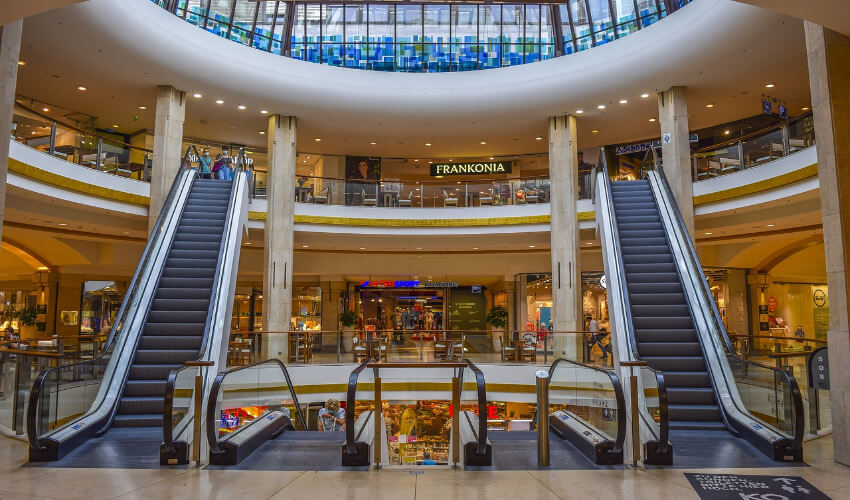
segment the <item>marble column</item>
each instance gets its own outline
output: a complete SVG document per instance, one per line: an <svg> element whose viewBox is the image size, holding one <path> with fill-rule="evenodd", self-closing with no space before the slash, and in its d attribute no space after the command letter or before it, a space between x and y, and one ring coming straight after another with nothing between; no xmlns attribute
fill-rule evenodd
<svg viewBox="0 0 850 500"><path fill-rule="evenodd" d="M170 86L162 85L157 87L157 92L151 176L149 220L149 231L152 230L177 173L185 152L182 150L183 128L185 116L186 93Z"/></svg>
<svg viewBox="0 0 850 500"><path fill-rule="evenodd" d="M293 248L294 240L294 185L296 158L296 118L291 116L274 115L269 117L268 132L267 215L264 234L264 272L263 283L264 303L263 330L270 332L287 332L290 328L292 301ZM284 333L274 333L264 335L263 351L267 357L275 357L286 361L288 352L288 335Z"/></svg>
<svg viewBox="0 0 850 500"><path fill-rule="evenodd" d="M580 331L582 324L580 311L581 301L580 259L579 246L580 242L576 208L576 202L579 197L578 189L576 119L573 115L549 117L549 165L551 184L551 251L553 308L552 315L554 332ZM554 356L577 360L581 359L581 337L575 334L556 334L553 339ZM519 318L523 329L526 318Z"/></svg>
<svg viewBox="0 0 850 500"><path fill-rule="evenodd" d="M830 308L830 320L827 340L830 369L830 385L834 454L835 461L850 466L850 372L846 368L850 363L850 301L850 281L847 276L850 269L850 167L850 38L805 20L805 31L817 153L820 194Z"/></svg>
<svg viewBox="0 0 850 500"><path fill-rule="evenodd" d="M678 206L692 239L694 238L693 185L691 169L687 98L687 92L686 87L676 86L658 94L659 119L661 132L662 155L664 171Z"/></svg>
<svg viewBox="0 0 850 500"><path fill-rule="evenodd" d="M17 78L19 54L23 20L18 20L0 27L0 130L4 131L3 138L0 142L0 235L2 235L2 223L4 214L9 151L9 132L12 128L12 124Z"/></svg>

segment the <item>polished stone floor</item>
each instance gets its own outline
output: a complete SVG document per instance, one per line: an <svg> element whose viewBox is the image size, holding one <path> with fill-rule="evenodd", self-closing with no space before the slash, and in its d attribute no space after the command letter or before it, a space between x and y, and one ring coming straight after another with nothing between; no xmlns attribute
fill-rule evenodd
<svg viewBox="0 0 850 500"><path fill-rule="evenodd" d="M163 468L154 470L53 468L49 467L26 467L26 443L0 437L0 499L52 498L57 499L84 498L88 499L115 498L159 499L166 498L335 499L413 499L444 500L452 498L469 498L487 500L504 498L530 500L534 499L599 498L698 499L683 473L698 472L801 476L833 499L850 499L850 468L835 464L832 459L832 436L805 443L806 467L789 468L608 470L549 471L545 470L492 472L480 471L427 470L420 473L392 470L360 472L336 471L246 471Z"/></svg>

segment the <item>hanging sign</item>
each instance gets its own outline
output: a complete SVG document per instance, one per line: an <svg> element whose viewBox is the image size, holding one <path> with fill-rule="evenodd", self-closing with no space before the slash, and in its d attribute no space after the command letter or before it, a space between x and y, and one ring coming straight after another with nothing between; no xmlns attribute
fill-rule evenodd
<svg viewBox="0 0 850 500"><path fill-rule="evenodd" d="M828 354L827 347L821 347L814 350L808 359L809 380L813 388L824 390L830 390L829 369Z"/></svg>
<svg viewBox="0 0 850 500"><path fill-rule="evenodd" d="M495 161L493 162L446 163L434 163L430 165L430 176L477 175L504 174L512 173L512 161Z"/></svg>

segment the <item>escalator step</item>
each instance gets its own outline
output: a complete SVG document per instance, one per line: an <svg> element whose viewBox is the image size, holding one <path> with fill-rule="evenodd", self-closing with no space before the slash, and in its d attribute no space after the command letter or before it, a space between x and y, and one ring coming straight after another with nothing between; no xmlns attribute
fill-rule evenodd
<svg viewBox="0 0 850 500"><path fill-rule="evenodd" d="M693 329L692 319L689 317L647 317L633 318L633 324L636 329Z"/></svg>
<svg viewBox="0 0 850 500"><path fill-rule="evenodd" d="M668 370L664 372L665 383L668 388L673 387L682 387L686 388L701 387L712 387L711 381L707 371L698 372L700 371L688 372Z"/></svg>
<svg viewBox="0 0 850 500"><path fill-rule="evenodd" d="M648 293L644 294L640 294L629 297L630 304L633 306L638 305L664 305L687 304L684 294L680 293Z"/></svg>
<svg viewBox="0 0 850 500"><path fill-rule="evenodd" d="M716 399L713 389L709 387L692 388L687 388L675 387L671 388L667 387L668 404L693 405L716 405Z"/></svg>
<svg viewBox="0 0 850 500"><path fill-rule="evenodd" d="M206 219L212 217L220 217L223 221L226 214L226 210L216 210L215 212L205 211L207 210L196 211L192 210L188 207L184 209L182 217L190 219Z"/></svg>
<svg viewBox="0 0 850 500"><path fill-rule="evenodd" d="M165 311L208 311L210 303L210 298L198 299L179 298L181 299L155 299L150 310Z"/></svg>
<svg viewBox="0 0 850 500"><path fill-rule="evenodd" d="M201 322L184 323L176 322L170 323L147 323L144 328L144 336L195 336L199 338L203 335L205 325Z"/></svg>
<svg viewBox="0 0 850 500"><path fill-rule="evenodd" d="M656 208L643 208L639 209L630 209L626 211L621 212L615 211L615 215L618 222L622 216L647 216L658 217L658 213ZM615 205L616 208L616 202Z"/></svg>
<svg viewBox="0 0 850 500"><path fill-rule="evenodd" d="M706 430L710 431L717 430L727 430L726 424L722 421L671 421L669 424L669 430Z"/></svg>
<svg viewBox="0 0 850 500"><path fill-rule="evenodd" d="M162 414L164 406L164 396L133 396L131 397L122 397L119 404L118 413L124 415L129 415Z"/></svg>
<svg viewBox="0 0 850 500"><path fill-rule="evenodd" d="M225 221L224 217L212 217L208 216L199 218L189 218L184 215L180 222L180 227L214 227L220 230L222 229Z"/></svg>
<svg viewBox="0 0 850 500"><path fill-rule="evenodd" d="M630 255L640 254L641 255L670 255L670 251L665 242L665 245L647 246L625 246L621 245L622 252L624 257Z"/></svg>
<svg viewBox="0 0 850 500"><path fill-rule="evenodd" d="M169 253L169 259L211 259L217 263L219 252L218 250L193 250L171 249Z"/></svg>
<svg viewBox="0 0 850 500"><path fill-rule="evenodd" d="M189 350L170 349L158 350L147 350L140 349L135 352L134 364L162 364L183 363L197 358L199 352L195 349Z"/></svg>
<svg viewBox="0 0 850 500"><path fill-rule="evenodd" d="M675 329L635 329L635 336L638 343L669 342L698 342L696 331L691 327L687 328Z"/></svg>
<svg viewBox="0 0 850 500"><path fill-rule="evenodd" d="M658 237L646 236L635 236L631 237L620 237L620 243L622 247L657 247L666 249L663 253L669 253L669 250L667 246L667 239L663 236Z"/></svg>
<svg viewBox="0 0 850 500"><path fill-rule="evenodd" d="M674 272L663 272L641 273L636 273L626 272L626 279L628 284L653 283L679 283L678 277L678 273Z"/></svg>
<svg viewBox="0 0 850 500"><path fill-rule="evenodd" d="M208 235L206 234L220 235L222 232L222 228L220 225L219 227L208 225L187 225L181 224L178 228L177 234L189 234Z"/></svg>
<svg viewBox="0 0 850 500"><path fill-rule="evenodd" d="M629 264L641 264L664 263L672 263L673 261L671 254L635 254L633 255L623 255L623 261L624 265Z"/></svg>
<svg viewBox="0 0 850 500"><path fill-rule="evenodd" d="M221 239L221 233L216 234L212 233L200 233L184 232L181 227L175 235L175 241L180 242L180 241L206 243L215 243L220 245Z"/></svg>
<svg viewBox="0 0 850 500"><path fill-rule="evenodd" d="M641 294L664 293L682 293L682 288L677 279L676 282L660 283L628 283L628 290L631 301L631 297Z"/></svg>
<svg viewBox="0 0 850 500"><path fill-rule="evenodd" d="M719 408L716 404L700 405L668 404L668 413L670 421L722 421L721 414Z"/></svg>
<svg viewBox="0 0 850 500"><path fill-rule="evenodd" d="M631 309L633 316L637 318L654 317L689 317L690 313L690 307L686 304L631 304Z"/></svg>
<svg viewBox="0 0 850 500"><path fill-rule="evenodd" d="M162 428L163 424L163 418L162 414L131 415L119 414L113 418L112 426L117 427L157 427Z"/></svg>
<svg viewBox="0 0 850 500"><path fill-rule="evenodd" d="M171 248L171 251L178 250L187 250L191 251L202 250L219 252L221 244L220 238L219 240L207 242L178 241L174 241Z"/></svg>
<svg viewBox="0 0 850 500"><path fill-rule="evenodd" d="M211 290L213 282L213 278L177 278L179 277L172 278L164 277L160 279L159 286L164 288L183 289L189 289L194 288Z"/></svg>
<svg viewBox="0 0 850 500"><path fill-rule="evenodd" d="M659 222L623 222L618 219L617 224L618 230L623 232L628 231L653 231L664 230L663 225Z"/></svg>
<svg viewBox="0 0 850 500"><path fill-rule="evenodd" d="M706 371L705 361L701 355L697 356L680 356L642 356L641 359L647 362L650 367L664 372L671 371L678 371L685 372L689 371L696 372L702 372Z"/></svg>
<svg viewBox="0 0 850 500"><path fill-rule="evenodd" d="M156 292L155 299L205 299L209 301L211 294L211 289L207 288L165 288L160 286Z"/></svg>
<svg viewBox="0 0 850 500"><path fill-rule="evenodd" d="M215 267L199 268L182 268L166 267L162 274L162 278L208 278L212 279L216 271Z"/></svg>
<svg viewBox="0 0 850 500"><path fill-rule="evenodd" d="M202 311L150 311L148 314L147 323L197 323L204 324L208 314L208 310Z"/></svg>
<svg viewBox="0 0 850 500"><path fill-rule="evenodd" d="M131 366L129 380L166 380L172 371L177 370L183 366L183 362L178 364L135 364Z"/></svg>
<svg viewBox="0 0 850 500"><path fill-rule="evenodd" d="M128 380L126 384L122 397L147 396L156 396L163 397L166 387L166 380Z"/></svg>
<svg viewBox="0 0 850 500"><path fill-rule="evenodd" d="M654 263L624 263L624 268L627 273L665 273L676 272L676 265L672 262L658 262Z"/></svg>
<svg viewBox="0 0 850 500"><path fill-rule="evenodd" d="M702 352L700 348L700 344L696 342L637 342L639 354L643 357L646 356L701 356Z"/></svg>
<svg viewBox="0 0 850 500"><path fill-rule="evenodd" d="M182 335L151 335L145 334L140 340L139 349L152 350L167 349L191 350L196 353L200 348L203 338L199 335L194 336Z"/></svg>

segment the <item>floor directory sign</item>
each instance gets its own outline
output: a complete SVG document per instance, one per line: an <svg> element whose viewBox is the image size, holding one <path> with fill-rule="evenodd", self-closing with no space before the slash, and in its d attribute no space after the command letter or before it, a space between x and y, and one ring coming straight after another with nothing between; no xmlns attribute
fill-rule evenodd
<svg viewBox="0 0 850 500"><path fill-rule="evenodd" d="M795 500L799 499L818 500L829 500L829 497L799 476L776 476L754 475L720 474L685 473L686 477L702 500Z"/></svg>

